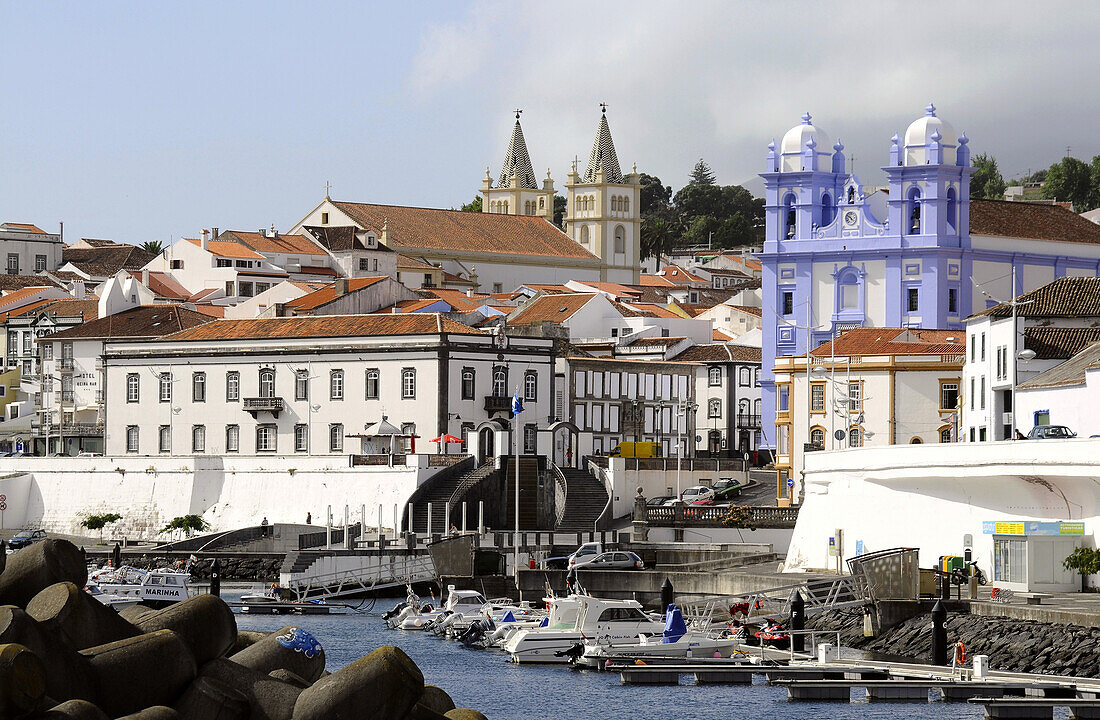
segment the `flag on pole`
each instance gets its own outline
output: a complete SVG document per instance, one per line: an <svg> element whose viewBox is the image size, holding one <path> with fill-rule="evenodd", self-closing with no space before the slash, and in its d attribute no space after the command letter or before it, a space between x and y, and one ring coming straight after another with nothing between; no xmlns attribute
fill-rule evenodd
<svg viewBox="0 0 1100 720"><path fill-rule="evenodd" d="M518 396L518 392L519 391L515 392L511 401L511 410L514 415L520 414L523 410L523 406Z"/></svg>

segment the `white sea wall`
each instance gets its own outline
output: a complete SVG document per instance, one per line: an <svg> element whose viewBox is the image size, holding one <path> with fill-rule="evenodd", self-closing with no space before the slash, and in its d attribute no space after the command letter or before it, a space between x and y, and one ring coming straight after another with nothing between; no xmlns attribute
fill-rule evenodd
<svg viewBox="0 0 1100 720"><path fill-rule="evenodd" d="M370 466L349 467L347 456L289 457L260 456L176 457L0 458L0 493L7 496L2 526L7 529L35 526L57 533L90 534L79 525L85 515L113 512L124 516L106 532L110 537L151 538L176 516L201 514L215 531L259 524L265 516L270 522L304 523L308 512L314 525L324 526L327 507L331 505L335 522L342 523L345 504L350 506L351 522L358 521L361 506L366 505L368 525L377 522L381 504L383 525L392 526L395 504L402 510L417 486L442 468Z"/></svg>
<svg viewBox="0 0 1100 720"><path fill-rule="evenodd" d="M1100 508L1100 440L1080 440L900 445L812 453L807 456L806 493L786 560L786 570L836 569L838 559L829 555L829 539L838 528L843 530L842 554L845 560L858 554L898 547L919 548L921 568L933 568L940 555L962 555L965 535L972 536L975 559L986 574L992 578L993 535L983 533L983 521L1083 521L1085 535L1072 537L1076 543L1093 546ZM1053 559L1055 577L1062 571L1059 558Z"/></svg>

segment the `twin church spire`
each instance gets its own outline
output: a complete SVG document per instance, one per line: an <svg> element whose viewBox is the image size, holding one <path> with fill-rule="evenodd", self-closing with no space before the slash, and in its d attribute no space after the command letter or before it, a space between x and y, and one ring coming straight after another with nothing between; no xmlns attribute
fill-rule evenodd
<svg viewBox="0 0 1100 720"><path fill-rule="evenodd" d="M515 122L497 184L498 187L510 187L513 175L516 179L518 188L533 189L538 188L532 164L523 134L520 122L520 115L523 111L516 109L516 122Z"/></svg>

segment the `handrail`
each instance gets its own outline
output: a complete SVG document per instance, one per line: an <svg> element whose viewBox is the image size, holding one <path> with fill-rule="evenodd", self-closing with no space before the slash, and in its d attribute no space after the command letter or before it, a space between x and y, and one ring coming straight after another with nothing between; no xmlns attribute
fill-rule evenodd
<svg viewBox="0 0 1100 720"><path fill-rule="evenodd" d="M588 459L589 469L591 473L594 469L596 475L601 481L608 495L608 499L602 511L593 524L593 532L598 531L599 526L606 521L608 515L612 512L612 508L614 497L613 485L609 479L604 468Z"/></svg>
<svg viewBox="0 0 1100 720"><path fill-rule="evenodd" d="M391 584L406 582L416 582L425 577L435 578L435 566L429 553L415 555L411 559L406 555L401 563L400 573L397 568L398 562L383 563L380 557L377 565L367 568L342 570L306 578L292 579L285 586L300 599L306 596L314 589L326 589L333 585L337 586L335 593L327 592L326 594L340 594L346 584L368 589L364 577L370 579L370 588L377 587L384 571L392 573L390 577ZM301 573L305 574L317 562L324 558L318 558Z"/></svg>
<svg viewBox="0 0 1100 720"><path fill-rule="evenodd" d="M561 493L562 497L562 501L559 505L555 496L555 527L559 526L565 513L566 505L568 501L568 482L559 466L551 461L547 461L554 476L555 482Z"/></svg>
<svg viewBox="0 0 1100 720"><path fill-rule="evenodd" d="M495 460L487 460L480 465L469 470L464 475L449 498L447 504L452 507L471 489L491 474L495 467ZM481 473L488 468L493 468L489 472ZM471 465L474 457L470 456Z"/></svg>

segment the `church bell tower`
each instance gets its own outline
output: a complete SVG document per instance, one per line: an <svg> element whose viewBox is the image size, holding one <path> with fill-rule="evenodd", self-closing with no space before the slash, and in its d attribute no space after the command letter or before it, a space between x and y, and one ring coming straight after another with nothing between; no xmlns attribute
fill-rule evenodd
<svg viewBox="0 0 1100 720"><path fill-rule="evenodd" d="M495 188L488 167L481 187L482 211L486 213L537 216L553 221L553 201L555 190L549 171L540 188L536 180L520 122L521 110L517 109L515 122L505 158Z"/></svg>

